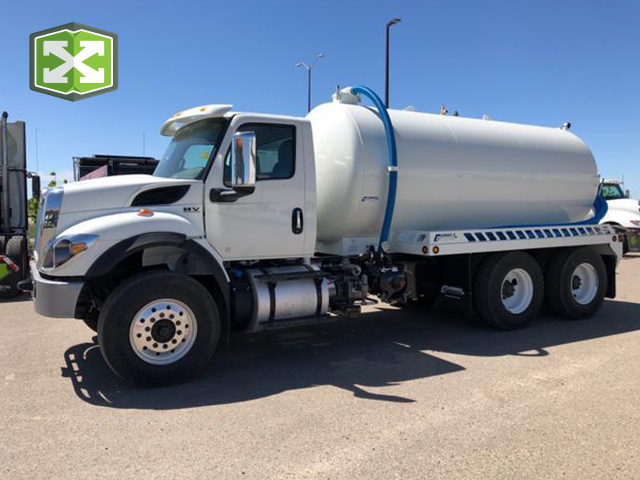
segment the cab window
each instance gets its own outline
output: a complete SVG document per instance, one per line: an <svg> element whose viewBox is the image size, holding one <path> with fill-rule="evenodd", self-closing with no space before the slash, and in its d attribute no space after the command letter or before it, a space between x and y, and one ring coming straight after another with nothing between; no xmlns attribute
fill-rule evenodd
<svg viewBox="0 0 640 480"><path fill-rule="evenodd" d="M292 178L295 172L295 137L296 131L295 126L270 124L246 124L238 128L238 132L254 131L256 135L257 149L256 181L268 180L280 180ZM225 156L224 184L228 186L231 178L230 157L230 149Z"/></svg>
<svg viewBox="0 0 640 480"><path fill-rule="evenodd" d="M601 191L602 197L606 200L610 200L621 199L625 197L621 187L618 185L603 185Z"/></svg>

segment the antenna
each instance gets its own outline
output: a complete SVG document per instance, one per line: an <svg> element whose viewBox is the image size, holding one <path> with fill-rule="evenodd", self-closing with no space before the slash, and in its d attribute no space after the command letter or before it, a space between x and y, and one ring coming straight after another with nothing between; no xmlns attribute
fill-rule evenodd
<svg viewBox="0 0 640 480"><path fill-rule="evenodd" d="M143 156L145 156L146 150L146 142L145 133L143 130L142 135L142 144Z"/></svg>
<svg viewBox="0 0 640 480"><path fill-rule="evenodd" d="M38 134L38 129L35 129L35 137L36 157L36 172L39 172L39 153Z"/></svg>

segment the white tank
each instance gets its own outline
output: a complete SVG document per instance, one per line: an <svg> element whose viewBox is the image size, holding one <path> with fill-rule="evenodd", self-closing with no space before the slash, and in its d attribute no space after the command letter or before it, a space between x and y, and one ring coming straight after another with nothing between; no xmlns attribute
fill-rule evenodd
<svg viewBox="0 0 640 480"><path fill-rule="evenodd" d="M398 186L391 233L406 230L441 230L575 222L588 218L597 192L598 178L596 163L589 149L578 137L566 130L493 121L395 110L389 110L396 136L398 159ZM316 165L317 187L318 240L320 251L344 251L344 240L353 237L379 237L384 214L388 187L388 151L383 123L374 108L334 101L317 107L308 116L312 126Z"/></svg>

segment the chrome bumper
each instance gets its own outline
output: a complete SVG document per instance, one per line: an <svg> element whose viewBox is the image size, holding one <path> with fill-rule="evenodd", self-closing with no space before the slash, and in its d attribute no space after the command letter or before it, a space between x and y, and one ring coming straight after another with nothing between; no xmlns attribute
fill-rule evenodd
<svg viewBox="0 0 640 480"><path fill-rule="evenodd" d="M30 264L31 273L33 281L33 288L32 295L35 305L36 312L46 317L63 318L74 318L78 297L85 282L67 282L56 280L51 280L43 278L38 271L33 260Z"/></svg>

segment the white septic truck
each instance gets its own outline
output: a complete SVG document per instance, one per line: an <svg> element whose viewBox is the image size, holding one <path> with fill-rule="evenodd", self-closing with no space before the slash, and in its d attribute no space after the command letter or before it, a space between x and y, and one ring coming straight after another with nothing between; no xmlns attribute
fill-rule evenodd
<svg viewBox="0 0 640 480"><path fill-rule="evenodd" d="M354 317L372 297L401 306L439 301L455 305L498 328L517 328L536 318L544 302L560 316L576 320L594 315L607 297L615 297L615 270L623 248L612 227L597 224L606 212L606 203L597 196L599 177L592 153L578 137L566 130L386 109L370 88L354 87L336 91L332 102L318 106L305 118L237 112L229 105L207 105L178 113L165 122L160 133L173 138L154 175L136 175L91 180L48 190L41 201L31 280L21 286L32 291L37 312L48 317L76 317L97 331L101 351L108 365L122 378L138 384L168 383L196 373L209 361L218 343L234 331L254 332L310 321L332 314ZM375 108L361 104L367 97Z"/></svg>

